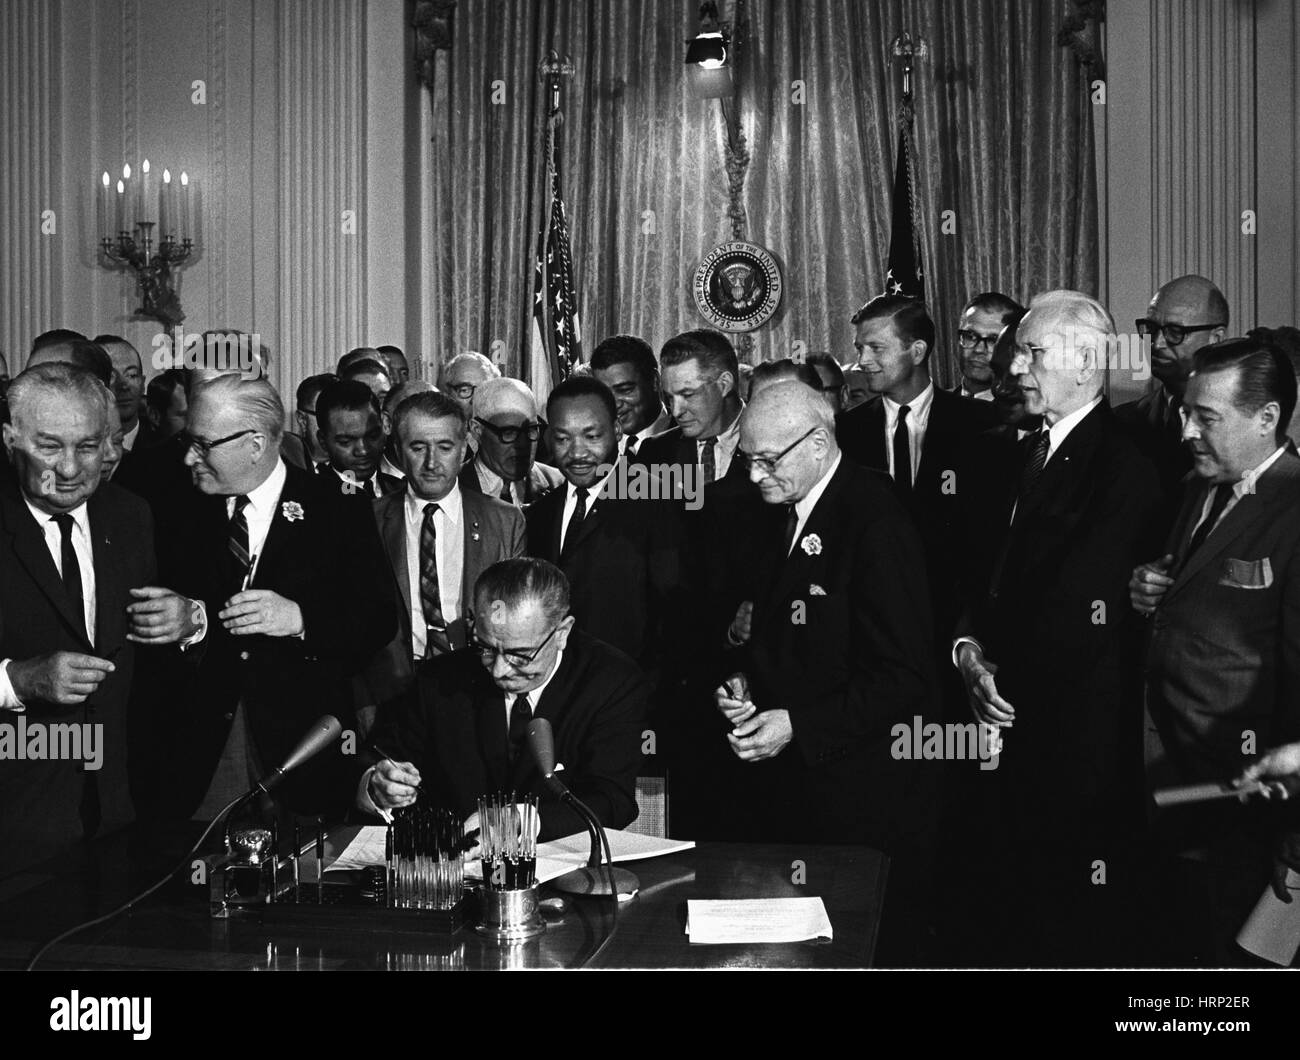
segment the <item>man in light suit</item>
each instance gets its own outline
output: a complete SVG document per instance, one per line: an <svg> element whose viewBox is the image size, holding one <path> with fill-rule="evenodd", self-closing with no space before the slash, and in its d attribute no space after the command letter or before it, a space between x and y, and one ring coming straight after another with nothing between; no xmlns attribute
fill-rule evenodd
<svg viewBox="0 0 1300 1060"><path fill-rule="evenodd" d="M1147 776L1150 787L1227 780L1241 772L1251 756L1300 735L1300 460L1284 434L1296 404L1296 378L1284 353L1257 339L1232 339L1197 351L1183 400L1184 434L1195 468L1163 557L1135 569L1130 586L1133 606L1150 620L1150 640L1146 662ZM1191 948L1161 955L1177 961L1234 965L1243 959L1231 942L1271 877L1300 864L1300 803L1280 802L1271 813L1250 814L1230 805L1193 806L1157 819L1156 830L1170 870L1161 889L1162 906L1172 910L1171 937Z"/></svg>
<svg viewBox="0 0 1300 1060"><path fill-rule="evenodd" d="M135 650L127 627L131 589L154 581L153 524L144 501L100 479L112 393L86 370L58 362L29 369L16 377L7 393L12 421L3 425L3 441L13 463L13 476L0 490L0 724L17 727L21 715L34 730L44 726L102 726L95 757L83 743L83 761L33 759L0 761L0 876L48 858L77 842L128 824L134 815L128 788L128 742Z"/></svg>
<svg viewBox="0 0 1300 1060"><path fill-rule="evenodd" d="M525 519L519 508L487 495L460 489L457 477L464 460L466 421L460 404L448 395L431 391L412 394L393 411L393 429L406 486L375 503L375 516L400 604L397 634L356 681L359 720L364 733L370 729L378 705L396 697L410 687L418 661L465 648L473 586L484 569L499 561L523 555L525 543Z"/></svg>
<svg viewBox="0 0 1300 1060"><path fill-rule="evenodd" d="M474 393L469 433L476 454L461 468L460 483L462 491L485 493L515 505L526 506L564 482L559 470L536 460L539 439L542 433L536 400L530 389L518 379L498 377L479 383Z"/></svg>

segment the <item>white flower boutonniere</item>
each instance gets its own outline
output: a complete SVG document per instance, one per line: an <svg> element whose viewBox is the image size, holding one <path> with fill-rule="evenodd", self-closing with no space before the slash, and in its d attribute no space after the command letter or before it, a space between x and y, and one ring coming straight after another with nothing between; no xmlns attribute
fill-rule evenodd
<svg viewBox="0 0 1300 1060"><path fill-rule="evenodd" d="M822 544L820 538L817 534L808 534L803 537L800 544L803 551L810 556L820 555L822 551Z"/></svg>
<svg viewBox="0 0 1300 1060"><path fill-rule="evenodd" d="M825 589L821 586L815 583L809 585L809 596L826 596L827 594Z"/></svg>
<svg viewBox="0 0 1300 1060"><path fill-rule="evenodd" d="M298 502L292 501L284 501L281 506L281 514L286 521L293 522L304 519L304 509Z"/></svg>

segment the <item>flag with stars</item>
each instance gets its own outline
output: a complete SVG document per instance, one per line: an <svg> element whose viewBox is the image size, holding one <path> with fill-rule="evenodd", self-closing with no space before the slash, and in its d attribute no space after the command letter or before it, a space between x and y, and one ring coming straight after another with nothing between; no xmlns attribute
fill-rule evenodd
<svg viewBox="0 0 1300 1060"><path fill-rule="evenodd" d="M528 381L539 403L545 402L553 386L568 377L573 367L582 361L580 328L565 206L562 195L558 160L556 156L555 132L559 117L557 111L548 118L545 207L535 262L532 339Z"/></svg>
<svg viewBox="0 0 1300 1060"><path fill-rule="evenodd" d="M893 191L891 234L884 294L900 294L924 300L924 287L918 229L915 223L913 172L910 155L910 138L905 124L900 130Z"/></svg>

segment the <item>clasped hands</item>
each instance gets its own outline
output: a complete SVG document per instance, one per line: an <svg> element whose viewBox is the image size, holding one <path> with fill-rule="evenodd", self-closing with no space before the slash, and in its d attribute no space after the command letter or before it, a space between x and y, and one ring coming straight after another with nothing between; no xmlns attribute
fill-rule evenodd
<svg viewBox="0 0 1300 1060"><path fill-rule="evenodd" d="M714 691L715 705L734 727L727 737L733 751L742 761L759 761L775 758L793 739L793 728L788 710L778 709L760 712L749 696L747 677L741 673L735 673Z"/></svg>

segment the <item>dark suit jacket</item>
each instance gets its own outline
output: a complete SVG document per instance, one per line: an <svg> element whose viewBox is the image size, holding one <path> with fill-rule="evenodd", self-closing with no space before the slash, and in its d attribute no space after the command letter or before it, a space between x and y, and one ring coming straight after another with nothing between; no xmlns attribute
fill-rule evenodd
<svg viewBox="0 0 1300 1060"><path fill-rule="evenodd" d="M598 631L602 639L639 661L646 670L654 670L662 660L668 635L675 629L683 609L685 579L682 567L685 544L681 502L672 500L589 498L589 510L562 558L560 544L567 483L531 505L527 511L528 553L560 566L570 583L571 610L581 628Z"/></svg>
<svg viewBox="0 0 1300 1060"><path fill-rule="evenodd" d="M128 788L128 755L136 719L130 715L136 651L126 638L128 589L156 583L152 521L145 503L110 483L102 483L88 502L96 584L96 626L93 645L86 637L83 618L69 600L39 526L26 507L15 483L0 489L0 658L23 660L61 650L112 658L115 668L85 704L69 706L29 701L26 712L29 724L103 724L102 768L93 774L99 788L104 831L127 824L134 815ZM0 874L49 858L84 835L78 808L87 776L74 761L0 761ZM0 722L16 724L18 716L0 710Z"/></svg>
<svg viewBox="0 0 1300 1060"><path fill-rule="evenodd" d="M1064 834L1078 827L1102 827L1107 814L1136 812L1140 712L1137 699L1140 631L1129 602L1128 584L1133 568L1150 556L1159 538L1160 492L1155 470L1119 427L1104 400L1073 429L1050 459L1026 500L1015 507L1018 469L997 515L1003 530L985 592L972 601L960 628L983 644L987 658L1000 668L995 678L1000 694L1017 709L1014 726L1007 732L999 773L1013 782L1016 807L1030 821ZM1023 466L1033 435L1019 442L1019 466Z"/></svg>
<svg viewBox="0 0 1300 1060"><path fill-rule="evenodd" d="M415 763L433 800L466 816L475 810L478 797L500 791L538 795L543 840L585 831L581 817L542 786L540 775L525 748L511 767L508 757L506 700L472 649L425 661L418 669L416 682L401 698L382 707L372 743L390 756ZM556 761L565 767L561 778L606 827L622 828L637 817L635 790L647 688L637 665L624 654L575 628L571 633L558 668L543 693L534 716L550 720L554 731ZM375 757L370 754L361 757L353 786Z"/></svg>
<svg viewBox="0 0 1300 1060"><path fill-rule="evenodd" d="M1169 413L1170 399L1162 386L1156 384L1137 400L1117 406L1114 411L1116 420L1128 433L1140 450L1155 466L1166 503L1164 510L1165 530L1169 527L1177 514L1182 481L1192 471L1193 463L1189 449L1181 442L1181 419L1177 412Z"/></svg>
<svg viewBox="0 0 1300 1060"><path fill-rule="evenodd" d="M369 507L345 497L319 477L286 464L287 480L250 588L269 589L299 604L304 619L304 637L233 636L217 617L237 581L229 551L226 498L192 493L175 539L160 542L161 583L206 605L209 626L204 641L180 654L177 672L187 675L183 694L175 694L155 718L155 756L152 797L156 813L188 819L203 798L228 736L237 703L243 700L258 757L268 770L278 764L315 719L329 712L352 727L351 679L395 633L397 620L392 583ZM279 788L281 800L298 813L341 811L349 801L338 751L334 749L306 765ZM298 502L303 517L291 520L282 511L286 502Z"/></svg>
<svg viewBox="0 0 1300 1060"><path fill-rule="evenodd" d="M333 480L343 494L350 496L370 496L363 490L356 487L349 488L350 483L343 479L327 461L310 468L327 481ZM380 490L380 499L405 489L404 480L398 477L376 469L374 475Z"/></svg>
<svg viewBox="0 0 1300 1060"><path fill-rule="evenodd" d="M405 522L406 484L397 491L374 502L374 515L386 557L398 612L397 633L357 679L357 707L382 704L403 692L415 677L412 656L411 606ZM521 510L494 498L461 490L465 530L461 592L462 616L448 626L448 636L454 650L466 647L467 629L464 614L472 604L473 589L480 574L493 563L525 554L525 522Z"/></svg>
<svg viewBox="0 0 1300 1060"><path fill-rule="evenodd" d="M891 755L893 725L935 719L937 706L933 672L932 631L921 546L913 526L882 477L843 458L787 557L783 554L784 514L775 506L766 522L749 530L762 541L763 560L752 569L750 591L755 602L751 641L722 658L718 677L740 670L748 675L753 700L759 710L784 709L790 711L794 740L772 761L741 766L774 773L775 803L752 808L755 815L770 815L776 836L813 842L864 843L890 850L917 840L932 822L937 763L902 761Z"/></svg>

